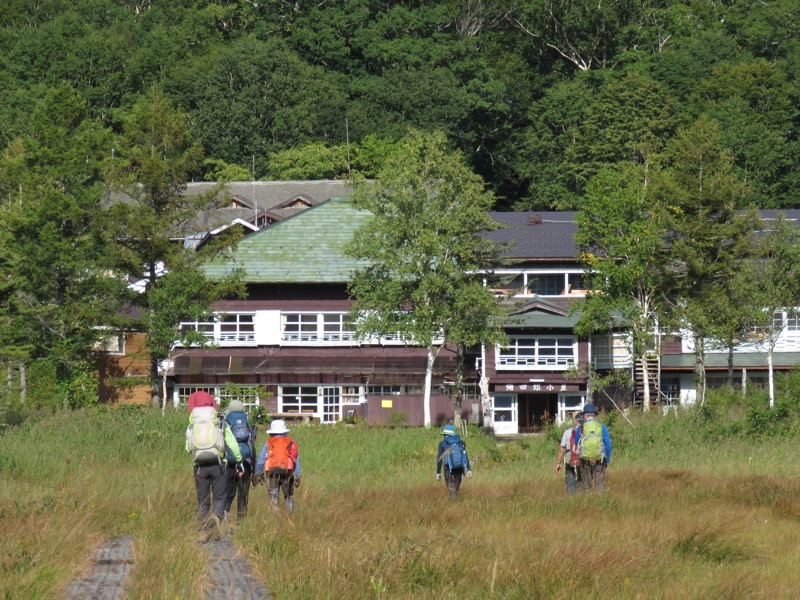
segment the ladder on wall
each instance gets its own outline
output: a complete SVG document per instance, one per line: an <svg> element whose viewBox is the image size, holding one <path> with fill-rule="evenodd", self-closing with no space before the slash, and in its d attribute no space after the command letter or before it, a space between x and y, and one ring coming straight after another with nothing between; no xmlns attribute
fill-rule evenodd
<svg viewBox="0 0 800 600"><path fill-rule="evenodd" d="M657 404L659 401L660 379L660 357L656 355L648 355L647 362L648 382L645 382L645 376L643 367L639 361L636 361L634 375L635 403L640 405L644 402L645 394L645 386L649 385L650 400L651 404Z"/></svg>

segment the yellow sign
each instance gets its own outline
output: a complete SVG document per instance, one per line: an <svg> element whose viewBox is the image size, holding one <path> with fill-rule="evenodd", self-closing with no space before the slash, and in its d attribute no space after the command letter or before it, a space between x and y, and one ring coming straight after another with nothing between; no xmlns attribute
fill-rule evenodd
<svg viewBox="0 0 800 600"><path fill-rule="evenodd" d="M381 402L381 407L384 408L392 408L393 406L393 401L390 399L382 399Z"/></svg>

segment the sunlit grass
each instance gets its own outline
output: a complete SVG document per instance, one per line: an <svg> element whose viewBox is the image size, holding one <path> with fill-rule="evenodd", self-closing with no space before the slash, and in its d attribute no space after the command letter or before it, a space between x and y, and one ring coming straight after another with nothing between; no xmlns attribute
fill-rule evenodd
<svg viewBox="0 0 800 600"><path fill-rule="evenodd" d="M800 588L800 489L794 437L712 436L702 417L684 411L675 416L633 415L634 426L617 419L611 426L616 443L605 495L565 497L562 477L553 473L558 431L502 443L474 431L466 438L476 477L464 483L460 498L450 501L442 484L434 479L438 429L374 429L358 426L293 427L292 435L299 441L303 476L292 515L269 510L264 486L252 490L250 516L236 523L233 540L276 598L695 598L794 598ZM60 598L71 579L87 574L95 547L106 538L134 534L134 563L128 587L128 598L198 598L209 584L207 560L199 548L190 457L182 450L186 412L169 413L165 418L150 409L94 410L46 417L11 430L0 437L0 598Z"/></svg>

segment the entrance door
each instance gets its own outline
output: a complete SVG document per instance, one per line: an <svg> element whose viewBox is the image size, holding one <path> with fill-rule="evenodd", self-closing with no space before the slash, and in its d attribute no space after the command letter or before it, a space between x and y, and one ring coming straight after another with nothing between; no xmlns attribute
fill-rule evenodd
<svg viewBox="0 0 800 600"><path fill-rule="evenodd" d="M500 435L513 435L518 433L518 419L517 398L517 394L497 394L492 397L493 405L493 425L495 434Z"/></svg>
<svg viewBox="0 0 800 600"><path fill-rule="evenodd" d="M585 397L584 393L579 393L567 394L561 393L558 398L558 412L557 421L559 425L569 421L571 424L570 417L571 414L582 410L582 408L585 402Z"/></svg>
<svg viewBox="0 0 800 600"><path fill-rule="evenodd" d="M325 387L322 389L323 403L323 423L333 423L339 421L341 417L340 395L338 387Z"/></svg>

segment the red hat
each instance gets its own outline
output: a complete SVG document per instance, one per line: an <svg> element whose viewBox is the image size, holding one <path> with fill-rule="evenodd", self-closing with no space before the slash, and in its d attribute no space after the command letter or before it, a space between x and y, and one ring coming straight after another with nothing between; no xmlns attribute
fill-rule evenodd
<svg viewBox="0 0 800 600"><path fill-rule="evenodd" d="M201 407L212 407L216 409L217 405L213 397L207 391L196 391L191 394L188 399L188 406L190 413L194 408Z"/></svg>

